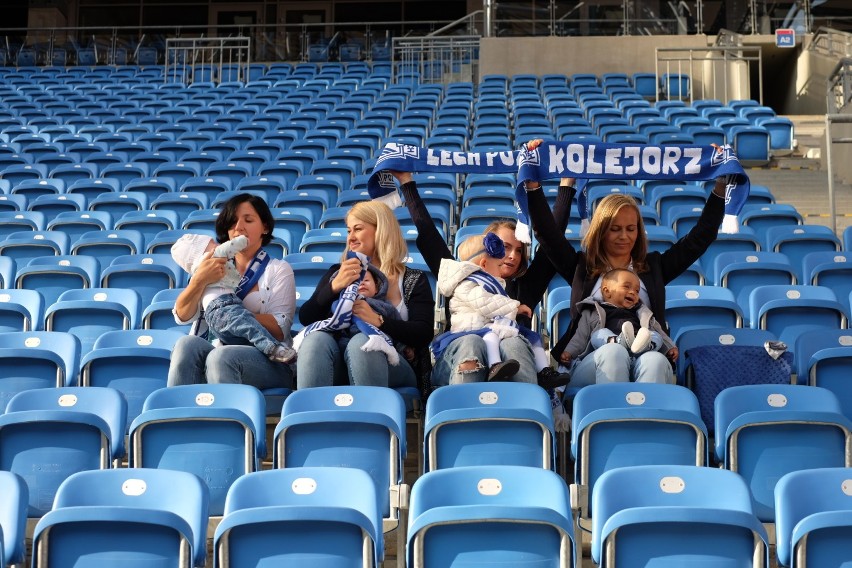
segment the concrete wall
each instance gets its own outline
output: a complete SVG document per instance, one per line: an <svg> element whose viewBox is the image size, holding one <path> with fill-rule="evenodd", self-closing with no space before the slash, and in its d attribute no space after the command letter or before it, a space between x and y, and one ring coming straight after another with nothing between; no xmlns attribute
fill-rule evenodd
<svg viewBox="0 0 852 568"><path fill-rule="evenodd" d="M657 48L683 49L683 53L667 52L665 57L669 62L660 64L659 73L681 73L691 76L694 92L698 98L717 98L721 100L753 98L746 65L742 64L736 69L728 68L728 81L721 79L722 63L705 61L706 53L690 51L712 46L716 36L693 35L673 36L566 37L482 38L480 52L480 75L497 74L511 75L525 73L544 74L603 73L618 73L657 72Z"/></svg>

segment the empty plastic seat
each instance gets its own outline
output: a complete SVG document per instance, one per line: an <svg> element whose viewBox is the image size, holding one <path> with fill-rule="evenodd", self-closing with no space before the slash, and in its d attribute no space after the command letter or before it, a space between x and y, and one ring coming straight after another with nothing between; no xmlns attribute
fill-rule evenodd
<svg viewBox="0 0 852 568"><path fill-rule="evenodd" d="M503 564L521 567L549 565L573 568L580 560L581 554L576 545L567 489L564 479L550 470L517 466L471 466L429 472L420 477L412 490L408 530L407 565L456 567L468 564L468 560L477 564L492 566Z"/></svg>
<svg viewBox="0 0 852 568"><path fill-rule="evenodd" d="M680 334L691 329L719 327L742 327L743 323L742 307L736 302L734 294L731 290L722 287L712 286L677 286L668 285L666 289L666 319L669 325L671 337L676 341Z"/></svg>
<svg viewBox="0 0 852 568"><path fill-rule="evenodd" d="M0 439L2 446L0 453L0 469L20 474L28 485L30 497L28 511L28 517L40 517L51 509L54 496L60 483L69 476L80 471L112 468L115 460L125 455L124 435L126 403L119 393L111 389L86 389L79 387L29 389L12 397L0 419Z"/></svg>
<svg viewBox="0 0 852 568"><path fill-rule="evenodd" d="M701 466L707 463L708 453L707 428L702 421L697 398L689 389L676 385L637 383L596 384L581 389L574 398L571 450L575 460L575 478L578 490L577 506L581 519L595 518L598 512L593 509L597 484L607 471L621 467L648 465L686 465Z"/></svg>
<svg viewBox="0 0 852 568"><path fill-rule="evenodd" d="M35 290L11 289L7 290L0 290L0 332L38 331L42 329L42 321L44 309L44 298L41 293Z"/></svg>
<svg viewBox="0 0 852 568"><path fill-rule="evenodd" d="M128 425L140 413L145 399L151 392L166 386L171 353L176 341L186 334L173 330L140 330L108 331L98 337L92 350L84 354L80 362L80 386L100 386L113 388L123 393L128 403Z"/></svg>
<svg viewBox="0 0 852 568"><path fill-rule="evenodd" d="M720 392L715 401L715 451L717 459L728 469L740 474L752 490L757 517L764 522L775 522L774 488L777 481L784 475L793 471L830 467L850 467L850 458L847 451L852 423L844 416L837 397L828 390L817 387L778 384L774 385L753 385L730 387Z"/></svg>
<svg viewBox="0 0 852 568"><path fill-rule="evenodd" d="M64 291L91 287L99 285L100 271L97 262L94 258L85 256L61 255L55 256L36 257L18 270L14 282L15 287L21 289L36 290L44 297L45 307L53 304Z"/></svg>
<svg viewBox="0 0 852 568"><path fill-rule="evenodd" d="M25 561L26 549L25 541L27 510L29 495L27 486L20 476L11 472L0 472L0 491L4 496L0 510L0 534L2 534L2 547L0 547L0 565L4 566L13 565L23 565Z"/></svg>
<svg viewBox="0 0 852 568"><path fill-rule="evenodd" d="M130 446L129 467L150 467L179 470L194 473L204 479L210 491L209 514L219 516L224 512L226 495L233 482L242 475L260 470L261 461L266 455L266 426L264 397L259 390L248 385L236 384L206 384L171 387L155 390L146 398L142 411L132 422L129 433Z"/></svg>
<svg viewBox="0 0 852 568"><path fill-rule="evenodd" d="M402 472L402 462L406 454L405 405L401 395L392 389L381 387L352 386L348 387L320 387L293 392L284 402L280 421L275 430L274 439L274 467L281 468L313 466L332 467L354 467L366 471L374 480L379 507L384 521L384 532L397 528L400 521L400 491L404 491Z"/></svg>
<svg viewBox="0 0 852 568"><path fill-rule="evenodd" d="M841 566L849 562L850 555L847 543L852 535L849 520L852 509L852 498L850 494L850 471L846 468L825 468L821 469L791 472L780 479L775 488L776 521L775 525L778 566L806 568L810 566Z"/></svg>
<svg viewBox="0 0 852 568"><path fill-rule="evenodd" d="M555 469L556 439L549 396L541 389L521 383L478 383L451 386L436 390L427 402L424 427L424 471L454 467L480 465L518 465Z"/></svg>
<svg viewBox="0 0 852 568"><path fill-rule="evenodd" d="M162 290L183 286L186 279L186 275L169 254L137 254L118 256L102 271L100 285L106 288L131 288L139 294L140 300L140 306L145 307L151 303L155 294Z"/></svg>
<svg viewBox="0 0 852 568"><path fill-rule="evenodd" d="M748 486L739 476L728 471L706 467L666 465L614 468L602 476L595 494L591 552L592 559L602 568L613 568L624 563L640 566L663 565L681 566L692 564L769 567L769 542L767 532L755 514Z"/></svg>
<svg viewBox="0 0 852 568"><path fill-rule="evenodd" d="M792 347L796 365L797 383L825 388L831 391L837 396L845 416L852 418L852 392L847 379L848 366L852 360L852 333L848 330L815 330L800 334Z"/></svg>
<svg viewBox="0 0 852 568"><path fill-rule="evenodd" d="M80 472L70 477L59 486L53 508L37 523L33 537L33 565L54 565L58 558L70 564L92 563L96 565L151 566L164 565L187 568L204 566L206 558L206 537L208 517L207 489L197 476L185 472L144 468L140 469L122 468L110 470Z"/></svg>
<svg viewBox="0 0 852 568"><path fill-rule="evenodd" d="M824 329L828 330L846 328L848 317L831 289L822 286L804 285L787 286L783 285L768 285L756 287L750 294L749 299L750 324L752 328L767 329L788 345L793 345L797 336L801 333L813 329Z"/></svg>

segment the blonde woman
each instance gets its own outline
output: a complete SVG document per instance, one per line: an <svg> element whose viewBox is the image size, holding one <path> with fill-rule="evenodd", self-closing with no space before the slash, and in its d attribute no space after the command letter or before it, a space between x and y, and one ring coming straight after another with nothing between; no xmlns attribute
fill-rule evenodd
<svg viewBox="0 0 852 568"><path fill-rule="evenodd" d="M336 384L350 384L392 387L405 386L423 386L422 381L430 372L427 349L433 335L434 317L434 295L425 273L405 267L404 260L409 253L398 222L390 208L380 202L367 201L356 203L348 213L346 219L348 236L342 262L331 267L320 280L314 293L301 308L299 318L304 326L327 318L332 312L332 305L344 289L357 280L362 269L358 258L345 259L348 251L363 253L388 279L387 301L395 307L401 316L398 320L386 320L364 300L355 300L351 314L381 330L394 341L412 347L415 355L408 360L401 358L398 365L390 365L384 353L360 349L368 339L363 333L356 334L342 351L331 334L315 333L306 336L300 347L297 362L297 389Z"/></svg>

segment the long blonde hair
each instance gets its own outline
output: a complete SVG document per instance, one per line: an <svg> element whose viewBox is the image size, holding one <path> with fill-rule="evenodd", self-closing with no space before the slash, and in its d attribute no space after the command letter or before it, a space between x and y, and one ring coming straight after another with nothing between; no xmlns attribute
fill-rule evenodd
<svg viewBox="0 0 852 568"><path fill-rule="evenodd" d="M392 211L386 204L378 201L361 201L353 205L347 214L347 224L350 217L354 217L363 222L376 227L375 238L375 249L371 260L372 264L376 266L388 277L395 277L401 275L405 269L404 261L408 254L407 244L403 237L399 223ZM349 251L348 240L343 257Z"/></svg>
<svg viewBox="0 0 852 568"><path fill-rule="evenodd" d="M587 270L591 276L595 278L606 272L611 268L603 248L606 234L609 230L616 215L625 207L629 207L635 210L637 218L637 237L631 252L633 271L638 274L647 270L645 259L647 254L647 238L642 215L634 198L625 194L612 194L603 198L595 208L588 230L582 241L582 245L586 252L586 258Z"/></svg>

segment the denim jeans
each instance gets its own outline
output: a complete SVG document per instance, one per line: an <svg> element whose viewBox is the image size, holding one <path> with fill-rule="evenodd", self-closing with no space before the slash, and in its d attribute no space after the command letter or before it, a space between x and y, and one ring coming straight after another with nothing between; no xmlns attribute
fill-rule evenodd
<svg viewBox="0 0 852 568"><path fill-rule="evenodd" d="M226 345L252 345L269 357L280 344L249 310L244 307L242 301L234 294L224 294L210 301L205 312L205 319L213 333Z"/></svg>
<svg viewBox="0 0 852 568"><path fill-rule="evenodd" d="M615 382L627 382L631 380L638 382L661 383L672 383L674 378L670 362L662 353L649 351L635 358L631 357L627 349L617 343L609 343L602 346L587 355L572 368L571 387L579 387L595 384Z"/></svg>
<svg viewBox="0 0 852 568"><path fill-rule="evenodd" d="M248 384L260 389L281 387L290 388L294 387L293 373L289 365L270 361L266 355L252 345L225 345L216 347L199 336L188 335L180 338L173 349L168 375L168 386L205 383L237 383Z"/></svg>
<svg viewBox="0 0 852 568"><path fill-rule="evenodd" d="M445 349L441 357L435 363L432 373L432 383L435 387L461 383L482 382L487 379L488 369L486 364L487 358L486 345L481 336L470 334L456 339ZM520 369L513 379L516 382L537 383L534 359L530 343L522 336L503 339L500 343L500 352L502 360L515 359L520 363ZM459 365L466 361L474 361L478 363L474 370L458 371Z"/></svg>
<svg viewBox="0 0 852 568"><path fill-rule="evenodd" d="M342 349L334 335L323 331L315 331L304 338L299 349L297 360L296 380L298 389L345 384L392 387L418 386L414 371L408 362L401 358L398 365L390 365L385 354L378 351L364 352L361 348L367 340L367 336L362 333L355 334Z"/></svg>

